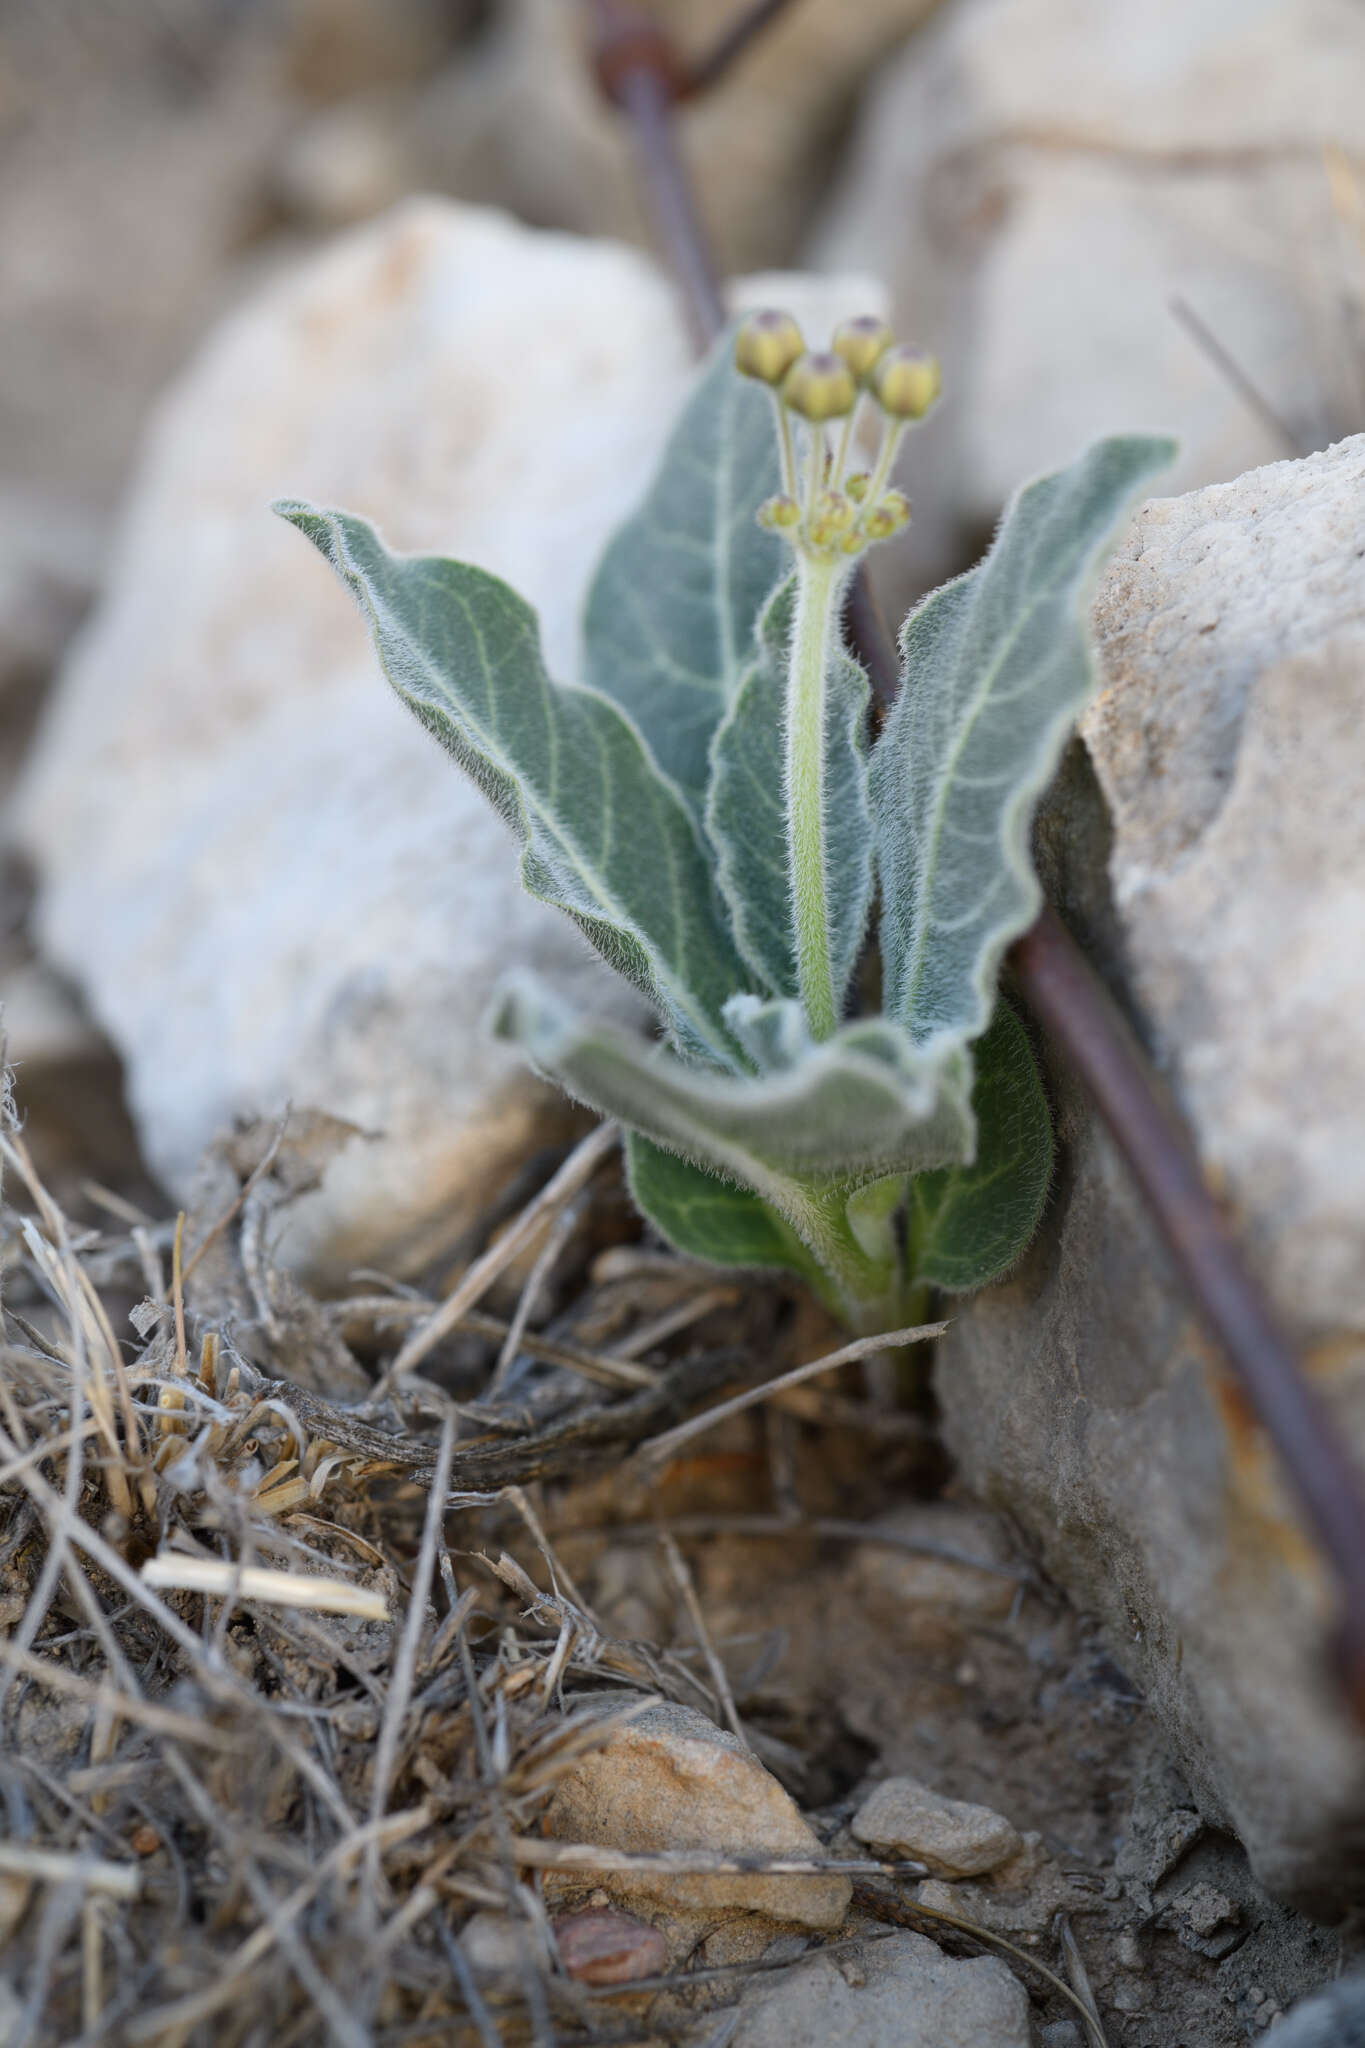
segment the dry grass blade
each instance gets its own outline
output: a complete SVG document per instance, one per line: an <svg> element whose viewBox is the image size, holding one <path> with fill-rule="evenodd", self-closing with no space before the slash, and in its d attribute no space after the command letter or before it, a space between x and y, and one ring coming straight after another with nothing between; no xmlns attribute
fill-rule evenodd
<svg viewBox="0 0 1365 2048"><path fill-rule="evenodd" d="M635 1872L670 1873L678 1875L735 1875L827 1877L831 1875L920 1879L929 1875L927 1865L913 1860L890 1862L867 1859L818 1859L748 1855L727 1856L714 1852L684 1849L654 1852L627 1852L599 1845L570 1843L518 1836L509 1845L518 1862L531 1868L626 1873Z"/></svg>
<svg viewBox="0 0 1365 2048"><path fill-rule="evenodd" d="M243 1982L261 1963L283 1933L301 1915L323 1886L340 1874L378 1838L392 1845L431 1826L431 1812L424 1808L408 1813L385 1816L381 1821L357 1827L287 1899L276 1903L269 1918L250 1935L223 1967L220 1978L200 1992L142 2014L127 2027L128 2040L137 2042L181 2038L236 1998Z"/></svg>
<svg viewBox="0 0 1365 2048"><path fill-rule="evenodd" d="M594 1351L523 1329L518 1348L534 1361L575 1371L606 1386L651 1387L658 1384L659 1375L655 1370L618 1356ZM433 1303L397 1296L350 1296L334 1306L334 1318L343 1325L357 1320L381 1327L427 1318L435 1312ZM456 1329L505 1345L511 1325L502 1318L472 1309L461 1316Z"/></svg>
<svg viewBox="0 0 1365 2048"><path fill-rule="evenodd" d="M1082 1954L1066 1913L1058 1913L1056 1925L1070 1982L1086 2013L1087 2029L1091 2039L1091 2048L1110 2048Z"/></svg>
<svg viewBox="0 0 1365 2048"><path fill-rule="evenodd" d="M894 1349L935 1338L947 1331L948 1323L940 1322L859 1338L819 1359L800 1366L722 1402L674 1428L646 1441L639 1448L638 1456L655 1461L672 1456L680 1446L721 1421L769 1399L780 1392L880 1350Z"/></svg>
<svg viewBox="0 0 1365 2048"><path fill-rule="evenodd" d="M388 1619L388 1605L381 1593L342 1581L331 1580L312 1575L251 1566L242 1566L172 1553L149 1559L141 1568L142 1583L160 1590L183 1590L377 1621Z"/></svg>
<svg viewBox="0 0 1365 2048"><path fill-rule="evenodd" d="M72 1885L127 1900L136 1899L141 1888L141 1875L136 1867L81 1855L64 1855L15 1843L0 1842L0 1872L56 1885Z"/></svg>
<svg viewBox="0 0 1365 2048"><path fill-rule="evenodd" d="M255 1190L270 1172L278 1156L288 1125L291 1112L286 1108L271 1140L260 1160L243 1183L231 1204L205 1234L183 1265L182 1284L188 1283L205 1255L242 1210ZM177 1222L177 1241L184 1226Z"/></svg>
<svg viewBox="0 0 1365 2048"><path fill-rule="evenodd" d="M95 1714L114 1715L183 1742L200 1744L220 1754L249 1753L253 1746L245 1737L119 1689L107 1680L92 1680L70 1671L51 1658L43 1658L10 1644L0 1646L0 1666L17 1671L49 1690L86 1703Z"/></svg>
<svg viewBox="0 0 1365 2048"><path fill-rule="evenodd" d="M660 1541L669 1572L685 1606L714 1687L726 1724L746 1750L753 1752L738 1713L725 1669L715 1649L700 1605L692 1575L672 1535L664 1532Z"/></svg>
<svg viewBox="0 0 1365 2048"><path fill-rule="evenodd" d="M411 1372L443 1338L456 1328L465 1312L474 1306L493 1283L559 1210L578 1194L619 1141L619 1130L611 1123L596 1127L570 1154L546 1186L472 1266L428 1322L410 1335L375 1391L376 1402L386 1396L394 1382Z"/></svg>
<svg viewBox="0 0 1365 2048"><path fill-rule="evenodd" d="M1098 2023L1097 2018L1072 1986L1035 1956L998 1933L950 1911L915 1900L888 1898L884 1893L855 1881L855 1902L866 1907L879 1917L892 1919L898 1924L914 1928L917 1916L955 1928L990 1948L1005 1954L1043 1978L1062 1998L1080 2014L1092 2041L1092 2048L1108 2048L1101 2031L1096 2044L1094 2030Z"/></svg>
<svg viewBox="0 0 1365 2048"><path fill-rule="evenodd" d="M694 1294L660 1315L641 1324L629 1337L613 1347L612 1357L619 1361L633 1360L649 1352L717 1310L730 1306L740 1299L741 1290L731 1284L720 1284Z"/></svg>
<svg viewBox="0 0 1365 2048"><path fill-rule="evenodd" d="M380 1820L387 1802L395 1759L411 1693L418 1647L425 1623L427 1603L433 1582L454 1445L454 1421L448 1414L442 1426L419 1552L375 1756L370 1816L372 1825ZM373 1900L380 1878L377 1843L368 1851L367 1866Z"/></svg>
<svg viewBox="0 0 1365 2048"><path fill-rule="evenodd" d="M521 1291L517 1305L503 1341L485 1395L486 1400L496 1399L520 1352L522 1339L541 1294L578 1226L580 1211L578 1201L569 1201L554 1217Z"/></svg>

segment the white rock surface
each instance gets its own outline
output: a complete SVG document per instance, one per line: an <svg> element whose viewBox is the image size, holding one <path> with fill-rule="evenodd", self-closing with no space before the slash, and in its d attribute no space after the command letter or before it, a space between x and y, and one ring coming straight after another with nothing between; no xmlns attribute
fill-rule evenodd
<svg viewBox="0 0 1365 2048"><path fill-rule="evenodd" d="M774 1979L755 1978L744 1989L731 2048L895 2048L1029 2048L1028 1995L1004 1964L993 1958L952 1960L926 1938L908 1931L864 1944L851 1954L814 1956Z"/></svg>
<svg viewBox="0 0 1365 2048"><path fill-rule="evenodd" d="M274 496L302 494L374 517L394 546L461 554L507 578L538 607L551 672L574 672L581 595L603 540L641 492L692 370L670 288L650 261L622 247L533 232L480 209L416 201L334 245L223 324L162 408L128 512L108 597L64 673L21 793L15 834L39 871L38 930L45 953L80 985L126 1062L134 1114L151 1164L178 1193L214 1132L235 1113L271 1112L288 1099L330 1110L381 1136L352 1146L295 1212L282 1255L325 1279L365 1262L409 1267L456 1238L530 1145L543 1141L549 1093L482 1035L481 1018L502 971L529 961L576 999L617 1015L637 1008L563 918L521 895L510 835L384 685L358 611L303 541L269 513ZM870 298L869 286L781 288L818 327Z"/></svg>
<svg viewBox="0 0 1365 2048"><path fill-rule="evenodd" d="M601 1749L588 1753L558 1782L545 1818L548 1831L559 1840L593 1843L632 1852L692 1849L733 1856L821 1858L824 1849L783 1787L736 1738L691 1709L671 1704L651 1707L616 1729ZM744 1912L815 1928L840 1926L852 1897L849 1879L839 1876L685 1875L634 1872L601 1874L595 1881L624 1906L658 1900L671 1909Z"/></svg>
<svg viewBox="0 0 1365 2048"><path fill-rule="evenodd" d="M1288 452L1170 310L1182 297L1309 448L1358 425L1365 403L1359 355L1341 311L1345 277L1356 274L1342 238L1349 193L1334 202L1323 151L1354 149L1365 76L1365 15L1354 0L1150 0L1137 11L1125 0L961 0L911 45L870 95L859 142L816 239L817 261L868 266L890 275L899 320L944 357L947 395L938 420L917 439L905 476L917 504L920 571L932 577L964 542L980 537L1019 482L1074 455L1092 437L1118 430L1174 431L1183 446L1175 490L1223 479ZM1336 159L1342 192L1360 178Z"/></svg>
<svg viewBox="0 0 1365 2048"><path fill-rule="evenodd" d="M1251 1262L1365 1471L1365 727L1361 714L1365 651L1365 435L1319 455L1144 508L1106 575L1094 613L1106 684L1083 729L1109 818L1111 909L1096 905L1095 846L1076 811L1059 836L1061 900L1101 958L1189 1120L1211 1179L1225 1195ZM964 1306L944 1345L939 1381L949 1435L969 1483L1023 1526L1052 1574L1107 1623L1115 1656L1164 1715L1207 1815L1237 1830L1269 1887L1330 1910L1355 1894L1365 1805L1365 1747L1330 1678L1331 1591L1270 1449L1223 1375L1127 1177L1059 1063L1051 1076L1066 1150L1040 1241L1015 1279Z"/></svg>
<svg viewBox="0 0 1365 2048"><path fill-rule="evenodd" d="M954 1879L986 1874L1013 1860L1023 1849L1022 1839L1010 1822L987 1806L950 1799L908 1775L887 1777L859 1807L849 1826L856 1838L891 1857L924 1861L938 1877Z"/></svg>
<svg viewBox="0 0 1365 2048"><path fill-rule="evenodd" d="M1107 685L1082 727L1115 827L1111 874L1136 996L1199 1132L1206 1165L1244 1202L1257 1265L1306 1334L1365 1326L1365 690L1365 435L1308 460L1277 465L1188 497L1149 505L1110 569L1095 615Z"/></svg>

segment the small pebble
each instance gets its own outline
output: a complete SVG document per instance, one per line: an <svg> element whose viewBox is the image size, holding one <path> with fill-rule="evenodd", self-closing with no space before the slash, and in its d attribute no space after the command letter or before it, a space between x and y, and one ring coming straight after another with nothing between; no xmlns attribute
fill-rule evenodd
<svg viewBox="0 0 1365 2048"><path fill-rule="evenodd" d="M560 1958L567 1975L583 1982L598 1985L626 1983L663 1974L668 1962L668 1947L664 1935L655 1927L619 1909L604 1906L562 1916L552 1923Z"/></svg>
<svg viewBox="0 0 1365 2048"><path fill-rule="evenodd" d="M1007 1820L987 1807L949 1799L909 1776L894 1776L881 1782L859 1808L849 1825L856 1838L883 1853L924 1862L936 1874L949 1878L987 1874L1018 1855L1023 1845L1020 1835Z"/></svg>

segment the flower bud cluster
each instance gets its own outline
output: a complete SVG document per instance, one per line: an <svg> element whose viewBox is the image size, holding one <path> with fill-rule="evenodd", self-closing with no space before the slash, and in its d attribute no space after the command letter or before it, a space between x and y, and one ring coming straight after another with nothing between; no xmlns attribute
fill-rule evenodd
<svg viewBox="0 0 1365 2048"><path fill-rule="evenodd" d="M786 312L768 309L744 319L736 336L735 363L740 372L769 386L773 396L782 462L784 490L759 508L759 524L785 536L798 551L822 559L852 558L903 529L911 515L904 493L887 487L892 461L906 428L926 415L939 393L940 375L937 361L895 342L891 329L875 315L850 319L837 327L827 351L808 351L797 322ZM846 473L856 415L864 399L882 416L882 445L872 470ZM792 432L793 419L803 430L804 474L798 478ZM837 448L830 450L827 428L833 422L843 422Z"/></svg>

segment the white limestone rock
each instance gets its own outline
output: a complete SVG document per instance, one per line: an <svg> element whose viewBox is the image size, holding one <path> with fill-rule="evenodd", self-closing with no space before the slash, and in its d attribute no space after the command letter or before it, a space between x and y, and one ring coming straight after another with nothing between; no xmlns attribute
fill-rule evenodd
<svg viewBox="0 0 1365 2048"><path fill-rule="evenodd" d="M1062 832L1048 828L1059 893L1162 1069L1285 1326L1365 1471L1365 728L1360 715L1365 656L1365 435L1317 455L1144 508L1105 576L1094 612L1105 686L1082 726L1109 833L1110 908L1097 904L1096 844L1075 805ZM1330 1912L1355 1895L1365 1804L1365 1747L1330 1676L1331 1590L1269 1446L1224 1376L1127 1176L1059 1061L1050 1075L1064 1144L1056 1191L1041 1235L1017 1277L962 1306L943 1347L940 1384L948 1434L968 1482L1019 1524L1078 1602L1104 1617L1116 1657L1165 1718L1206 1815L1238 1832L1268 1887Z"/></svg>

